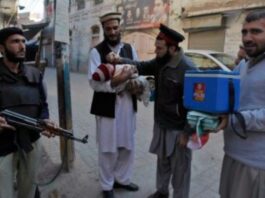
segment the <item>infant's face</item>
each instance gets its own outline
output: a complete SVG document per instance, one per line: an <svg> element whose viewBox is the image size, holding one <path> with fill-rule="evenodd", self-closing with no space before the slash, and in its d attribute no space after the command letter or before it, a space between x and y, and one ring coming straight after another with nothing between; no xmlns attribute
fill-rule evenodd
<svg viewBox="0 0 265 198"><path fill-rule="evenodd" d="M130 71L132 73L137 73L137 70L135 66L134 65L126 64L117 64L115 67L115 74L117 72L121 72L121 70L128 71Z"/></svg>

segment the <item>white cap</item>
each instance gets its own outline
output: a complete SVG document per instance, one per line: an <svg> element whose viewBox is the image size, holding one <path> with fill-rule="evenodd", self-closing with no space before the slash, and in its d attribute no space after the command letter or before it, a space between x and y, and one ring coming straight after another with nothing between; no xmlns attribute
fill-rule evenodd
<svg viewBox="0 0 265 198"><path fill-rule="evenodd" d="M104 14L104 15L100 17L100 21L102 24L107 21L112 20L119 20L120 22L121 18L121 13L117 12L109 12L111 13Z"/></svg>

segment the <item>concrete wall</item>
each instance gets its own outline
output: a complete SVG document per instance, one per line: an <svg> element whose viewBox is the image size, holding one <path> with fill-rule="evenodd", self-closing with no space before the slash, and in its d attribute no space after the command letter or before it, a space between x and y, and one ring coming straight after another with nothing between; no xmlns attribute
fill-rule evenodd
<svg viewBox="0 0 265 198"><path fill-rule="evenodd" d="M243 9L250 8L254 8L258 7L265 6L265 4L264 0L224 0L220 1L210 0L182 0L183 2L183 6L185 9L187 15L190 16L201 14L207 14L232 10Z"/></svg>
<svg viewBox="0 0 265 198"><path fill-rule="evenodd" d="M70 50L70 66L72 71L74 71L86 73L87 69L88 58L89 50L93 47L92 42L92 35L91 26L97 25L100 27L99 40L102 40L103 37L101 25L99 22L99 16L109 11L115 11L116 7L114 6L112 1L107 1L107 3L103 3L98 5L94 5L94 1L86 1L85 9L77 10L76 4L71 7L70 20L70 29L72 33L71 39Z"/></svg>
<svg viewBox="0 0 265 198"><path fill-rule="evenodd" d="M244 18L245 18L246 14L245 12L241 12L233 16L227 18L226 25L227 26L225 38L225 47L224 51L229 54L236 56L237 52L238 52L239 46L242 42L241 37L241 30Z"/></svg>
<svg viewBox="0 0 265 198"><path fill-rule="evenodd" d="M196 18L205 17L209 16L210 17L217 14L221 14L222 18L222 23L221 27L225 29L225 35L224 52L235 56L237 54L238 48L241 43L241 31L242 25L244 18L249 10L253 10L258 9L265 8L265 0L225 0L221 1L207 0L182 0L182 16L184 20L188 18Z"/></svg>

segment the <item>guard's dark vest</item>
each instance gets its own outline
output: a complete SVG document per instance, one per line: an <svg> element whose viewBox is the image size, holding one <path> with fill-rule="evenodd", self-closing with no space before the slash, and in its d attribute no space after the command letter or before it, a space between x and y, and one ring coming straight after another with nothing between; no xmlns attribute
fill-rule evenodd
<svg viewBox="0 0 265 198"><path fill-rule="evenodd" d="M0 110L8 109L34 118L38 118L40 114L41 96L39 86L41 78L40 77L40 72L36 68L30 67L24 67L22 72L17 75L13 74L4 66L2 60L0 63ZM18 127L16 132L8 130L1 131L0 136L0 156L6 155L10 153L15 152L18 148L18 144L24 151L30 151L32 148L30 143L36 141L40 137L38 133L31 131L27 129Z"/></svg>
<svg viewBox="0 0 265 198"><path fill-rule="evenodd" d="M96 92L95 90L93 97L91 108L91 114L107 117L114 118L115 116L115 109L116 93ZM107 54L111 52L111 50L108 46L106 42L103 41L98 45L95 47L100 55L102 64L103 63L107 63L106 56ZM133 57L132 53L132 49L130 45L126 43L125 42L123 47L122 47L119 56L124 57L132 59ZM137 101L135 95L132 95L133 101L133 107L136 112L137 110Z"/></svg>

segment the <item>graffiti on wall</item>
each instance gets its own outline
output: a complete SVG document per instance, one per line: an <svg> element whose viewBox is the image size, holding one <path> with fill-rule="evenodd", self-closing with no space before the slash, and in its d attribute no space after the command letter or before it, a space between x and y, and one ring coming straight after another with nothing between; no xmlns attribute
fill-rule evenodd
<svg viewBox="0 0 265 198"><path fill-rule="evenodd" d="M121 24L122 25L127 29L136 29L147 28L158 27L160 23L162 23L167 24L169 12L169 1L167 0L124 0L119 4L117 6L117 11L122 13L122 17Z"/></svg>

